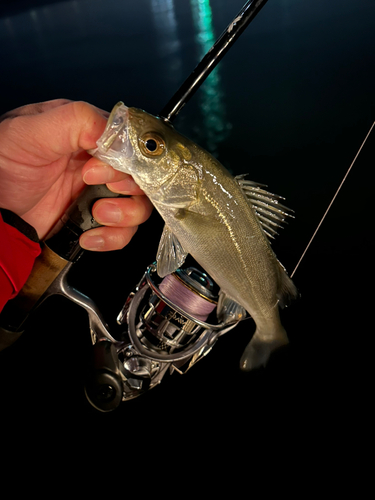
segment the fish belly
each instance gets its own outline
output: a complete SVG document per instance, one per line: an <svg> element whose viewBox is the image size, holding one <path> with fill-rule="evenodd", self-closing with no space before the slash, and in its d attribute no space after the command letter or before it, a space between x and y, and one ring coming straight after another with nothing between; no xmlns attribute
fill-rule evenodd
<svg viewBox="0 0 375 500"><path fill-rule="evenodd" d="M244 308L256 323L256 329L240 361L240 368L246 371L258 368L266 365L272 352L289 342L280 321L278 303L278 295L281 267L257 219L254 211L238 186L234 181L229 181L229 189L216 175L213 189L201 188L198 202L185 209L177 209L156 206L169 228L177 237L185 252L189 253L211 277L225 294ZM225 191L227 196L221 195Z"/></svg>
<svg viewBox="0 0 375 500"><path fill-rule="evenodd" d="M233 212L228 217L223 210L220 216L209 214L203 214L187 210L183 217L177 219L172 212L164 215L164 219L171 230L177 237L186 252L190 253L193 257L212 278L226 295L245 308L255 321L278 321L277 300L277 261L262 231L253 215L245 205L237 217L233 217Z"/></svg>

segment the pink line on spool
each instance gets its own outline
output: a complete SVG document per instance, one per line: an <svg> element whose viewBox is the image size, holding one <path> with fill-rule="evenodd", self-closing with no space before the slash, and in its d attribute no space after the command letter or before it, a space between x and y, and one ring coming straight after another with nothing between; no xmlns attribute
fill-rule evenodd
<svg viewBox="0 0 375 500"><path fill-rule="evenodd" d="M160 291L170 300L176 305L184 311L188 313L195 318L204 322L217 305L208 301L184 285L181 281L171 274L165 277L159 286Z"/></svg>

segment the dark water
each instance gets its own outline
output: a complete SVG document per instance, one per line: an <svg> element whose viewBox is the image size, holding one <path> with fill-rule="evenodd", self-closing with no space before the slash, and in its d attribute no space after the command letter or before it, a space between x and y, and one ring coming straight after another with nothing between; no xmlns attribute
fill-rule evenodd
<svg viewBox="0 0 375 500"><path fill-rule="evenodd" d="M303 427L312 419L327 427L332 415L356 404L366 380L370 334L373 328L369 303L372 292L374 239L372 198L375 143L374 132L294 278L302 298L282 314L292 344L263 371L246 375L238 371L238 360L254 329L250 321L220 340L210 356L183 378L176 375L138 400L124 404L114 415L95 414L83 398L80 377L88 333L85 315L62 299L54 299L37 316L29 334L1 356L2 404L10 418L25 410L42 425L63 415L67 431L88 434L94 426L135 426L134 422L148 429L155 426L197 429L200 423L225 418L231 427L237 422L254 426L263 412L286 415L286 419ZM291 273L375 117L375 3L371 0L304 0L270 0L211 76L177 118L175 127L214 153L234 174L249 172L251 179L268 184L271 191L284 195L297 215L273 245L279 258ZM62 97L85 100L109 111L118 100L157 114L243 4L243 0L136 0L74 0L57 2L3 2L0 11L0 36L1 84L0 113L28 103ZM112 319L154 255L163 226L155 213L125 250L109 255L85 255L72 273L71 281L100 304L106 316Z"/></svg>

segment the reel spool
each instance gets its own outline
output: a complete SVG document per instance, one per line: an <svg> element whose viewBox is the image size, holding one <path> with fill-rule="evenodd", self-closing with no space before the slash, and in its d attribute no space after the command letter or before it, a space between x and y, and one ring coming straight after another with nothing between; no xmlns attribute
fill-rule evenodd
<svg viewBox="0 0 375 500"><path fill-rule="evenodd" d="M167 276L158 284L153 280L157 268L153 265L147 269L144 282L132 298L127 315L130 339L141 352L154 360L163 361L175 361L189 356L193 347L203 331L212 329L212 325L205 322L212 311L217 307L217 297L214 293L214 284L209 276L195 268L181 269L172 274Z"/></svg>
<svg viewBox="0 0 375 500"><path fill-rule="evenodd" d="M162 279L158 277L155 263L148 267L142 279L127 299L123 308L117 318L117 324L127 326L127 332L122 333L121 340L113 342L117 355L117 362L115 367L111 356L111 377L122 380L122 401L133 399L160 383L167 371L183 374L210 351L219 336L234 328L238 324L238 320L211 324L206 321L214 317L218 301L217 286L207 274L194 267L182 268ZM116 388L116 398L113 398L113 404L106 399L108 391L103 395L103 387L99 388L100 397L92 398L91 394L97 394L95 387L85 392L91 404L102 411L109 411L119 404L117 383ZM115 384L109 384L113 390Z"/></svg>

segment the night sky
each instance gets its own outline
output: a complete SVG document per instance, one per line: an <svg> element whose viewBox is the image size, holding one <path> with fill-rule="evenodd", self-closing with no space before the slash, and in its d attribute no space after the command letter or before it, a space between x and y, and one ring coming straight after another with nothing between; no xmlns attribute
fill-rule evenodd
<svg viewBox="0 0 375 500"><path fill-rule="evenodd" d="M290 423L293 413L302 427L311 419L325 427L338 409L359 404L368 376L369 344L373 327L369 309L373 278L373 195L375 139L374 130L294 278L302 297L281 314L292 344L266 368L254 374L241 374L238 367L240 356L254 329L250 321L220 339L210 355L183 377L175 375L135 401L123 403L115 413L104 415L96 412L86 402L82 389L83 360L89 345L89 334L85 313L63 299L55 298L38 312L29 330L15 346L0 355L1 392L5 418L10 421L25 407L40 424L63 415L68 429L85 433L102 424L149 427L149 418L175 425L177 429L196 428L199 422L226 418L229 424L255 425L266 415L281 412ZM216 155L234 174L249 172L249 179L267 184L270 190L286 197L286 203L296 214L273 245L279 259L291 273L375 118L375 2L371 0L270 0L174 122L176 128ZM79 0L52 2L3 1L0 8L0 57L2 69L0 103L0 114L23 104L62 97L87 101L109 111L118 100L156 114L160 111L243 4L243 0L136 0ZM163 224L155 213L126 249L107 255L85 255L70 274L73 285L96 300L110 322L115 317L133 286L138 282L148 264L154 260Z"/></svg>

